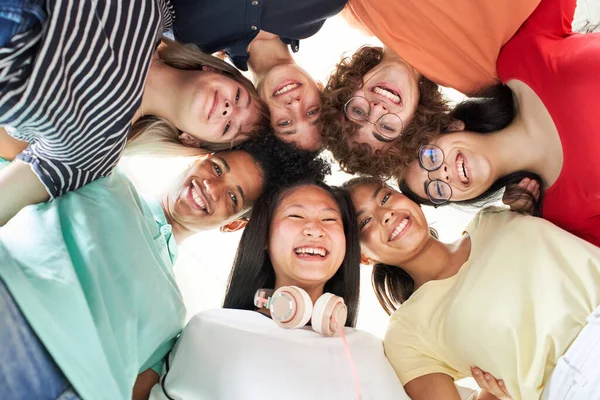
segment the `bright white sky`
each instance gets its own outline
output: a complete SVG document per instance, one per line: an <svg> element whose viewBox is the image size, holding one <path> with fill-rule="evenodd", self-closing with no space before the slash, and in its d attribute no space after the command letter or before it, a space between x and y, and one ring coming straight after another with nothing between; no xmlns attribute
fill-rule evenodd
<svg viewBox="0 0 600 400"><path fill-rule="evenodd" d="M188 319L200 310L221 306L228 274L231 267L241 233L221 233L217 230L198 234L184 242L180 249L179 258L175 267L175 271L188 311ZM331 18L320 32L311 38L301 41L300 52L295 54L296 61L307 70L315 79L325 83L329 74L345 52L352 54L359 46L367 44L381 44L374 38L369 38L350 28L339 18ZM160 193L168 183L188 164L190 160L136 157L123 160L121 164L141 191L150 194ZM388 319L376 300L370 285L370 268L362 265L361 278L361 302L358 323L358 328L371 332L381 338L384 334ZM464 228L473 217L475 212L466 213L450 207L435 208L423 207L431 226L438 230L442 241L453 241L461 234ZM600 21L600 0L579 0L575 26L580 26L582 21L589 19L596 22ZM331 184L339 184L348 179L348 175L340 172L338 166L334 165L334 172L327 182ZM444 89L444 94L454 101L460 100L461 96L458 92Z"/></svg>

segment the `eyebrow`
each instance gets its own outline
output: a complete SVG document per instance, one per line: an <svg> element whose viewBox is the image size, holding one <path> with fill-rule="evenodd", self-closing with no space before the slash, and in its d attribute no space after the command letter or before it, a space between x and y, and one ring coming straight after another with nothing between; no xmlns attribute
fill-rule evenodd
<svg viewBox="0 0 600 400"><path fill-rule="evenodd" d="M297 133L297 130L294 130L290 131L286 131L280 132L281 134L286 135L292 135Z"/></svg>
<svg viewBox="0 0 600 400"><path fill-rule="evenodd" d="M231 171L230 167L226 160L221 157L217 156L214 157L218 159L223 163L223 164L225 168L228 173Z"/></svg>
<svg viewBox="0 0 600 400"><path fill-rule="evenodd" d="M373 200L375 200L379 194L384 188L384 186L379 186L374 193L371 198ZM358 217L365 213L365 209L361 209L357 214L356 216Z"/></svg>
<svg viewBox="0 0 600 400"><path fill-rule="evenodd" d="M286 210L288 210L291 208L297 207L298 208L305 209L307 208L303 205L299 204L294 204L287 207ZM322 211L332 211L338 214L340 214L340 212L336 209L329 207L325 207L327 208L323 208Z"/></svg>
<svg viewBox="0 0 600 400"><path fill-rule="evenodd" d="M372 135L374 136L376 140L381 141L379 142L390 143L392 142L396 139L389 139L385 138L376 132L374 131L372 131Z"/></svg>
<svg viewBox="0 0 600 400"><path fill-rule="evenodd" d="M316 126L320 121L321 123L321 119L319 118L315 119L315 120L311 122L311 126Z"/></svg>
<svg viewBox="0 0 600 400"><path fill-rule="evenodd" d="M244 90L245 90L248 97L248 99L246 107L247 109L250 106L252 98L249 92L245 87Z"/></svg>

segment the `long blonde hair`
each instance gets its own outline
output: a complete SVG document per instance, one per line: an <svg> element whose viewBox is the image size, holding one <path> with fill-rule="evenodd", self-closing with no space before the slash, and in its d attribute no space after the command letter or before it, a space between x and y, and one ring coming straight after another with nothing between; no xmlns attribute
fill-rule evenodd
<svg viewBox="0 0 600 400"><path fill-rule="evenodd" d="M224 61L203 52L196 46L191 44L184 45L168 38L163 38L158 50L160 59L166 64L174 68L184 70L200 70L204 66L209 66L215 71L227 76L238 82L247 90L254 102L258 105L259 113L259 121L254 130L228 143L215 143L202 141L200 149L186 146L179 139L180 131L170 121L154 116L145 116L137 120L131 129L128 142L125 151L125 155L142 154L148 154L166 156L193 156L202 153L210 153L227 150L255 135L266 131L270 125L268 106L260 99L254 85L234 67Z"/></svg>

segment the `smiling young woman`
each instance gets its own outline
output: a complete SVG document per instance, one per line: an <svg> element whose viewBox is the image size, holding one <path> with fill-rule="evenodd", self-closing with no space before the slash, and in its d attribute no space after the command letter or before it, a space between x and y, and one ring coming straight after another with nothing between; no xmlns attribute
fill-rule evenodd
<svg viewBox="0 0 600 400"><path fill-rule="evenodd" d="M355 329L359 294L359 249L356 222L349 197L345 192L328 186L318 180L309 180L297 184L279 187L259 199L240 242L224 301L225 309L202 312L191 318L169 359L169 364L160 384L153 388L151 399L190 398L235 398L258 399L264 396L289 399L307 399L356 398L358 392L364 398L390 399L408 399L384 355L380 340L373 336ZM355 367L354 383L351 363L344 352L344 342L337 335L344 333ZM284 301L260 306L263 297L278 298ZM288 312L280 313L279 307L295 304ZM347 309L345 323L337 319L345 314L339 308ZM345 306L339 306L342 298Z"/></svg>
<svg viewBox="0 0 600 400"><path fill-rule="evenodd" d="M471 376L481 369L500 379L513 399L563 399L568 398L589 399L598 397L600 372L594 363L587 362L600 354L598 342L600 299L600 248L578 238L542 219L502 210L481 211L455 243L443 243L432 234L420 206L375 178L359 178L346 183L356 210L363 256L374 264L372 279L377 298L391 318L384 340L385 351L407 392L415 400L436 398L460 399L454 381ZM484 391L479 398L489 398Z"/></svg>
<svg viewBox="0 0 600 400"><path fill-rule="evenodd" d="M414 160L404 175L399 177L400 188L406 195L423 204L442 204L448 202L479 205L489 199L497 199L500 190L510 184L516 185L526 177L530 183L522 186L513 197L524 197L535 214L600 247L600 156L600 142L597 137L597 98L589 95L600 90L600 80L597 73L600 68L600 33L574 34L571 28L576 2L572 0L547 0L540 5L511 41L503 49L497 62L501 80L507 85L496 88L495 95L485 100L474 100L458 105L451 115L463 122L465 129L440 135L419 151L419 160ZM537 197L531 180L537 181L541 196ZM423 164L428 157L432 165Z"/></svg>

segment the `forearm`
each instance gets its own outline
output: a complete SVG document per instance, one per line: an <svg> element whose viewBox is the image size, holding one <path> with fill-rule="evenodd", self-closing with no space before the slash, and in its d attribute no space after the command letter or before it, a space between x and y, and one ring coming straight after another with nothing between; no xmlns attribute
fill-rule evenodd
<svg viewBox="0 0 600 400"><path fill-rule="evenodd" d="M0 157L6 160L11 161L28 146L28 143L16 139L9 135L6 130L2 127L0 127Z"/></svg>
<svg viewBox="0 0 600 400"><path fill-rule="evenodd" d="M29 165L19 160L16 160L4 170L0 176L0 226L4 225L25 206L40 203L48 200L49 196L44 186L40 181L36 174L32 171Z"/></svg>

